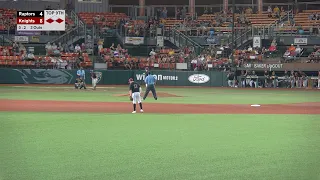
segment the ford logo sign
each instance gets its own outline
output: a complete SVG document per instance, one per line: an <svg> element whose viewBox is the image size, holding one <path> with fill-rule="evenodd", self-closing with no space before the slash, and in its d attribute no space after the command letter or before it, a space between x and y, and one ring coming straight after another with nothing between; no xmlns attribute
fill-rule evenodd
<svg viewBox="0 0 320 180"><path fill-rule="evenodd" d="M188 80L192 83L200 84L205 83L207 83L210 79L210 77L204 74L194 74L190 76L189 76Z"/></svg>

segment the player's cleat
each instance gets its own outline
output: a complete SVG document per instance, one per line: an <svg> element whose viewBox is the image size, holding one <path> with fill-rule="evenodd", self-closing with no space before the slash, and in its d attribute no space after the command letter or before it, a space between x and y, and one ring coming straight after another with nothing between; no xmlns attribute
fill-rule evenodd
<svg viewBox="0 0 320 180"><path fill-rule="evenodd" d="M143 113L144 112L142 109L139 111Z"/></svg>
<svg viewBox="0 0 320 180"><path fill-rule="evenodd" d="M156 96L155 100L159 99L157 98Z"/></svg>
<svg viewBox="0 0 320 180"><path fill-rule="evenodd" d="M137 112L135 111L132 112L133 114Z"/></svg>

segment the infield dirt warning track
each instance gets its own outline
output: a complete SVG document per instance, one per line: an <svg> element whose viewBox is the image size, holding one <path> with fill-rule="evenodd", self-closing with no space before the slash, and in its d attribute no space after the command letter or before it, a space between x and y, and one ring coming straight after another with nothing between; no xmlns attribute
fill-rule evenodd
<svg viewBox="0 0 320 180"><path fill-rule="evenodd" d="M312 103L279 104L263 104L259 107L251 107L251 105L233 104L235 105L225 104L176 104L154 103L145 102L143 105L145 113L172 114L320 114L320 102ZM59 101L37 100L14 100L0 99L0 111L13 112L69 112L102 113L130 113L132 110L132 102L99 102Z"/></svg>

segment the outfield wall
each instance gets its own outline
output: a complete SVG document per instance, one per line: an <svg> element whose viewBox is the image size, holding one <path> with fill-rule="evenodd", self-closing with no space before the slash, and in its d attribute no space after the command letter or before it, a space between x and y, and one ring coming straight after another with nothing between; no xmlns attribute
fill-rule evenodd
<svg viewBox="0 0 320 180"><path fill-rule="evenodd" d="M0 69L0 84L74 84L76 77L76 70L48 69ZM225 72L220 72L210 71L206 72L184 71L153 71L152 73L157 76L157 84L167 86L207 86L216 87L227 86L227 76ZM96 71L99 78L98 84L103 85L128 85L128 78L134 78L134 80L143 84L145 76L144 71L132 70L131 71L125 70L100 70ZM91 84L90 72L86 70L86 83Z"/></svg>

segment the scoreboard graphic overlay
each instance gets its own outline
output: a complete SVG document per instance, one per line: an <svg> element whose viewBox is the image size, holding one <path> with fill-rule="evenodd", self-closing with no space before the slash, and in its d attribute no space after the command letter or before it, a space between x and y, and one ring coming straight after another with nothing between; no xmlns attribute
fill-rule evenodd
<svg viewBox="0 0 320 180"><path fill-rule="evenodd" d="M65 31L65 10L46 10L42 11L18 11L17 14L17 31Z"/></svg>

